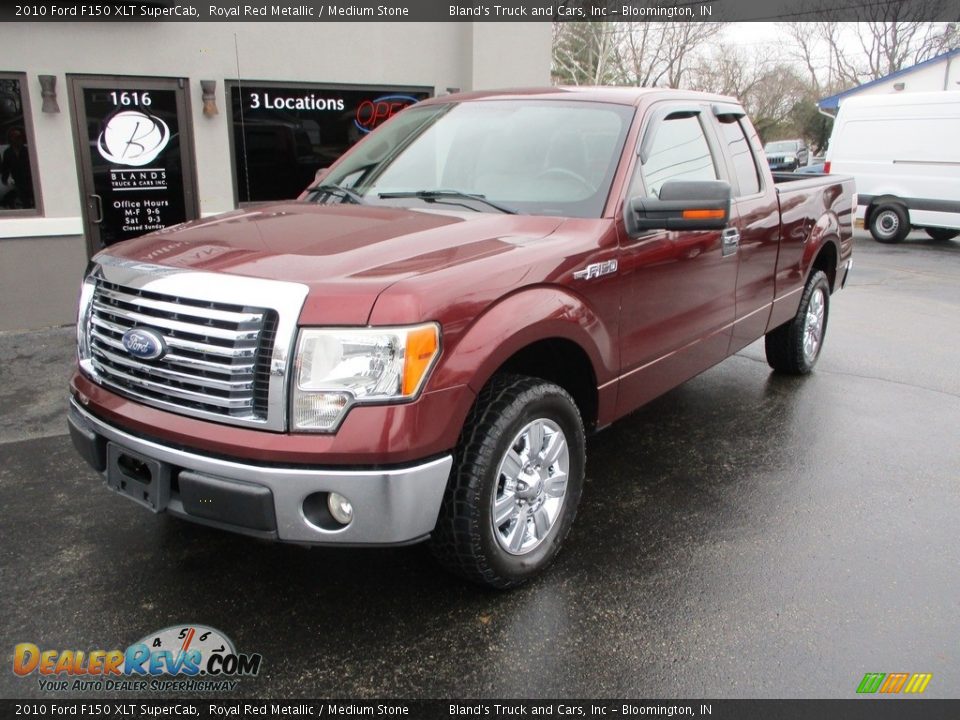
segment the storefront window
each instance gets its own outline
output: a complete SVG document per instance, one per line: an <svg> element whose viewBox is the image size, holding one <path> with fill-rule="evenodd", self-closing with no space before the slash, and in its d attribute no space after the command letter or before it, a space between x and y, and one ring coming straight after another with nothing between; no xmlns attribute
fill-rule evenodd
<svg viewBox="0 0 960 720"><path fill-rule="evenodd" d="M18 74L0 73L0 213L35 210L38 206L35 165L32 149L32 132L29 126L29 110L24 83L26 75Z"/></svg>
<svg viewBox="0 0 960 720"><path fill-rule="evenodd" d="M425 88L367 87L345 87L296 84L243 82L229 84L230 93L235 182L238 203L285 199L297 197L313 180L318 169L329 166L354 143L400 110L431 95Z"/></svg>

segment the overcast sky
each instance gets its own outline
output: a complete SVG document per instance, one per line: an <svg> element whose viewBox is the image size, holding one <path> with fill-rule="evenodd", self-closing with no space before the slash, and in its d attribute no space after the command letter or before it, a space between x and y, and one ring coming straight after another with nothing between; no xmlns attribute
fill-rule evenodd
<svg viewBox="0 0 960 720"><path fill-rule="evenodd" d="M775 49L787 44L792 44L793 40L784 27L785 23L771 22L733 22L725 24L725 37L731 42L749 51L757 49L771 48ZM859 46L859 41L854 30L856 23L841 23L841 33L839 37L839 45L845 51L856 53ZM815 55L815 61L819 64L825 66L829 60L829 52L826 45L822 45ZM795 59L780 52L778 59L785 60Z"/></svg>
<svg viewBox="0 0 960 720"><path fill-rule="evenodd" d="M728 24L725 31L729 39L739 45L748 45L753 46L777 43L784 35L781 23L771 22L736 22Z"/></svg>

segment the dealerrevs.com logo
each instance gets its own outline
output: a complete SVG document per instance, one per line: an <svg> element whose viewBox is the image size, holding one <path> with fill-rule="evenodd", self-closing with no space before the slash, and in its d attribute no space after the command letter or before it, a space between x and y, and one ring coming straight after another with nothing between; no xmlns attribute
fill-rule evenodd
<svg viewBox="0 0 960 720"><path fill-rule="evenodd" d="M237 688L242 677L254 677L259 673L262 662L262 655L238 653L229 637L216 629L200 625L182 625L168 627L150 634L123 650L66 650L44 649L33 643L18 643L14 649L13 672L20 677L36 676L40 689L47 691L165 691L178 692L201 691L231 691Z"/></svg>

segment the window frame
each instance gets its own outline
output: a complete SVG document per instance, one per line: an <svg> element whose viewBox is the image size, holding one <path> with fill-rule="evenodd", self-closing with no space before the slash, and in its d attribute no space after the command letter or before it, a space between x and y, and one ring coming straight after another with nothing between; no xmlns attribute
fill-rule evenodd
<svg viewBox="0 0 960 720"><path fill-rule="evenodd" d="M279 202L275 200L256 200L240 201L238 175L239 169L236 159L235 147L236 137L233 114L233 93L240 91L246 86L317 91L327 90L340 91L363 91L368 90L380 93L426 93L428 99L435 97L436 88L429 86L348 83L271 80L263 80L252 78L232 79L224 79L228 137L228 150L230 158L230 168L234 207L238 209Z"/></svg>
<svg viewBox="0 0 960 720"><path fill-rule="evenodd" d="M719 117L715 117L717 138L719 143L728 145L723 134L722 124L737 124L750 151L751 158L758 181L759 189L755 192L747 194L741 194L740 180L732 154L728 150L723 153L728 167L729 180L733 194L732 201L737 201L754 199L765 195L767 189L765 176L758 164L758 154L756 146L747 130L744 124L745 115L736 115L730 123L724 123Z"/></svg>
<svg viewBox="0 0 960 720"><path fill-rule="evenodd" d="M10 218L31 218L44 216L43 203L39 178L39 169L36 148L36 136L33 126L33 118L26 72L6 71L0 71L0 79L19 81L23 122L23 129L26 136L27 151L31 169L31 180L34 196L34 208L10 209L0 208L0 220ZM0 138L0 142L5 143L6 138Z"/></svg>
<svg viewBox="0 0 960 720"><path fill-rule="evenodd" d="M643 154L655 140L656 131L663 122L667 122L670 116L679 113L689 113L696 118L709 150L717 179L730 182L729 171L724 154L719 146L715 130L711 126L709 106L696 103L672 102L668 101L652 108L648 119L641 129L638 139L634 165L626 184L625 205L628 206L631 199L636 196L634 181L639 176L641 186L645 195L649 195L649 186L643 170Z"/></svg>

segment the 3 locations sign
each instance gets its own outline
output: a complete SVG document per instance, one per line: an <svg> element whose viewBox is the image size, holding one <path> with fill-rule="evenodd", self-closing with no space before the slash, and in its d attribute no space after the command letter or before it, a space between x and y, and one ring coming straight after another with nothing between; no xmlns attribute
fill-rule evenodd
<svg viewBox="0 0 960 720"><path fill-rule="evenodd" d="M311 182L318 169L329 166L350 146L401 110L431 95L427 90L383 87L341 88L319 86L235 83L230 86L234 160L238 201L243 202L265 201L297 197Z"/></svg>

